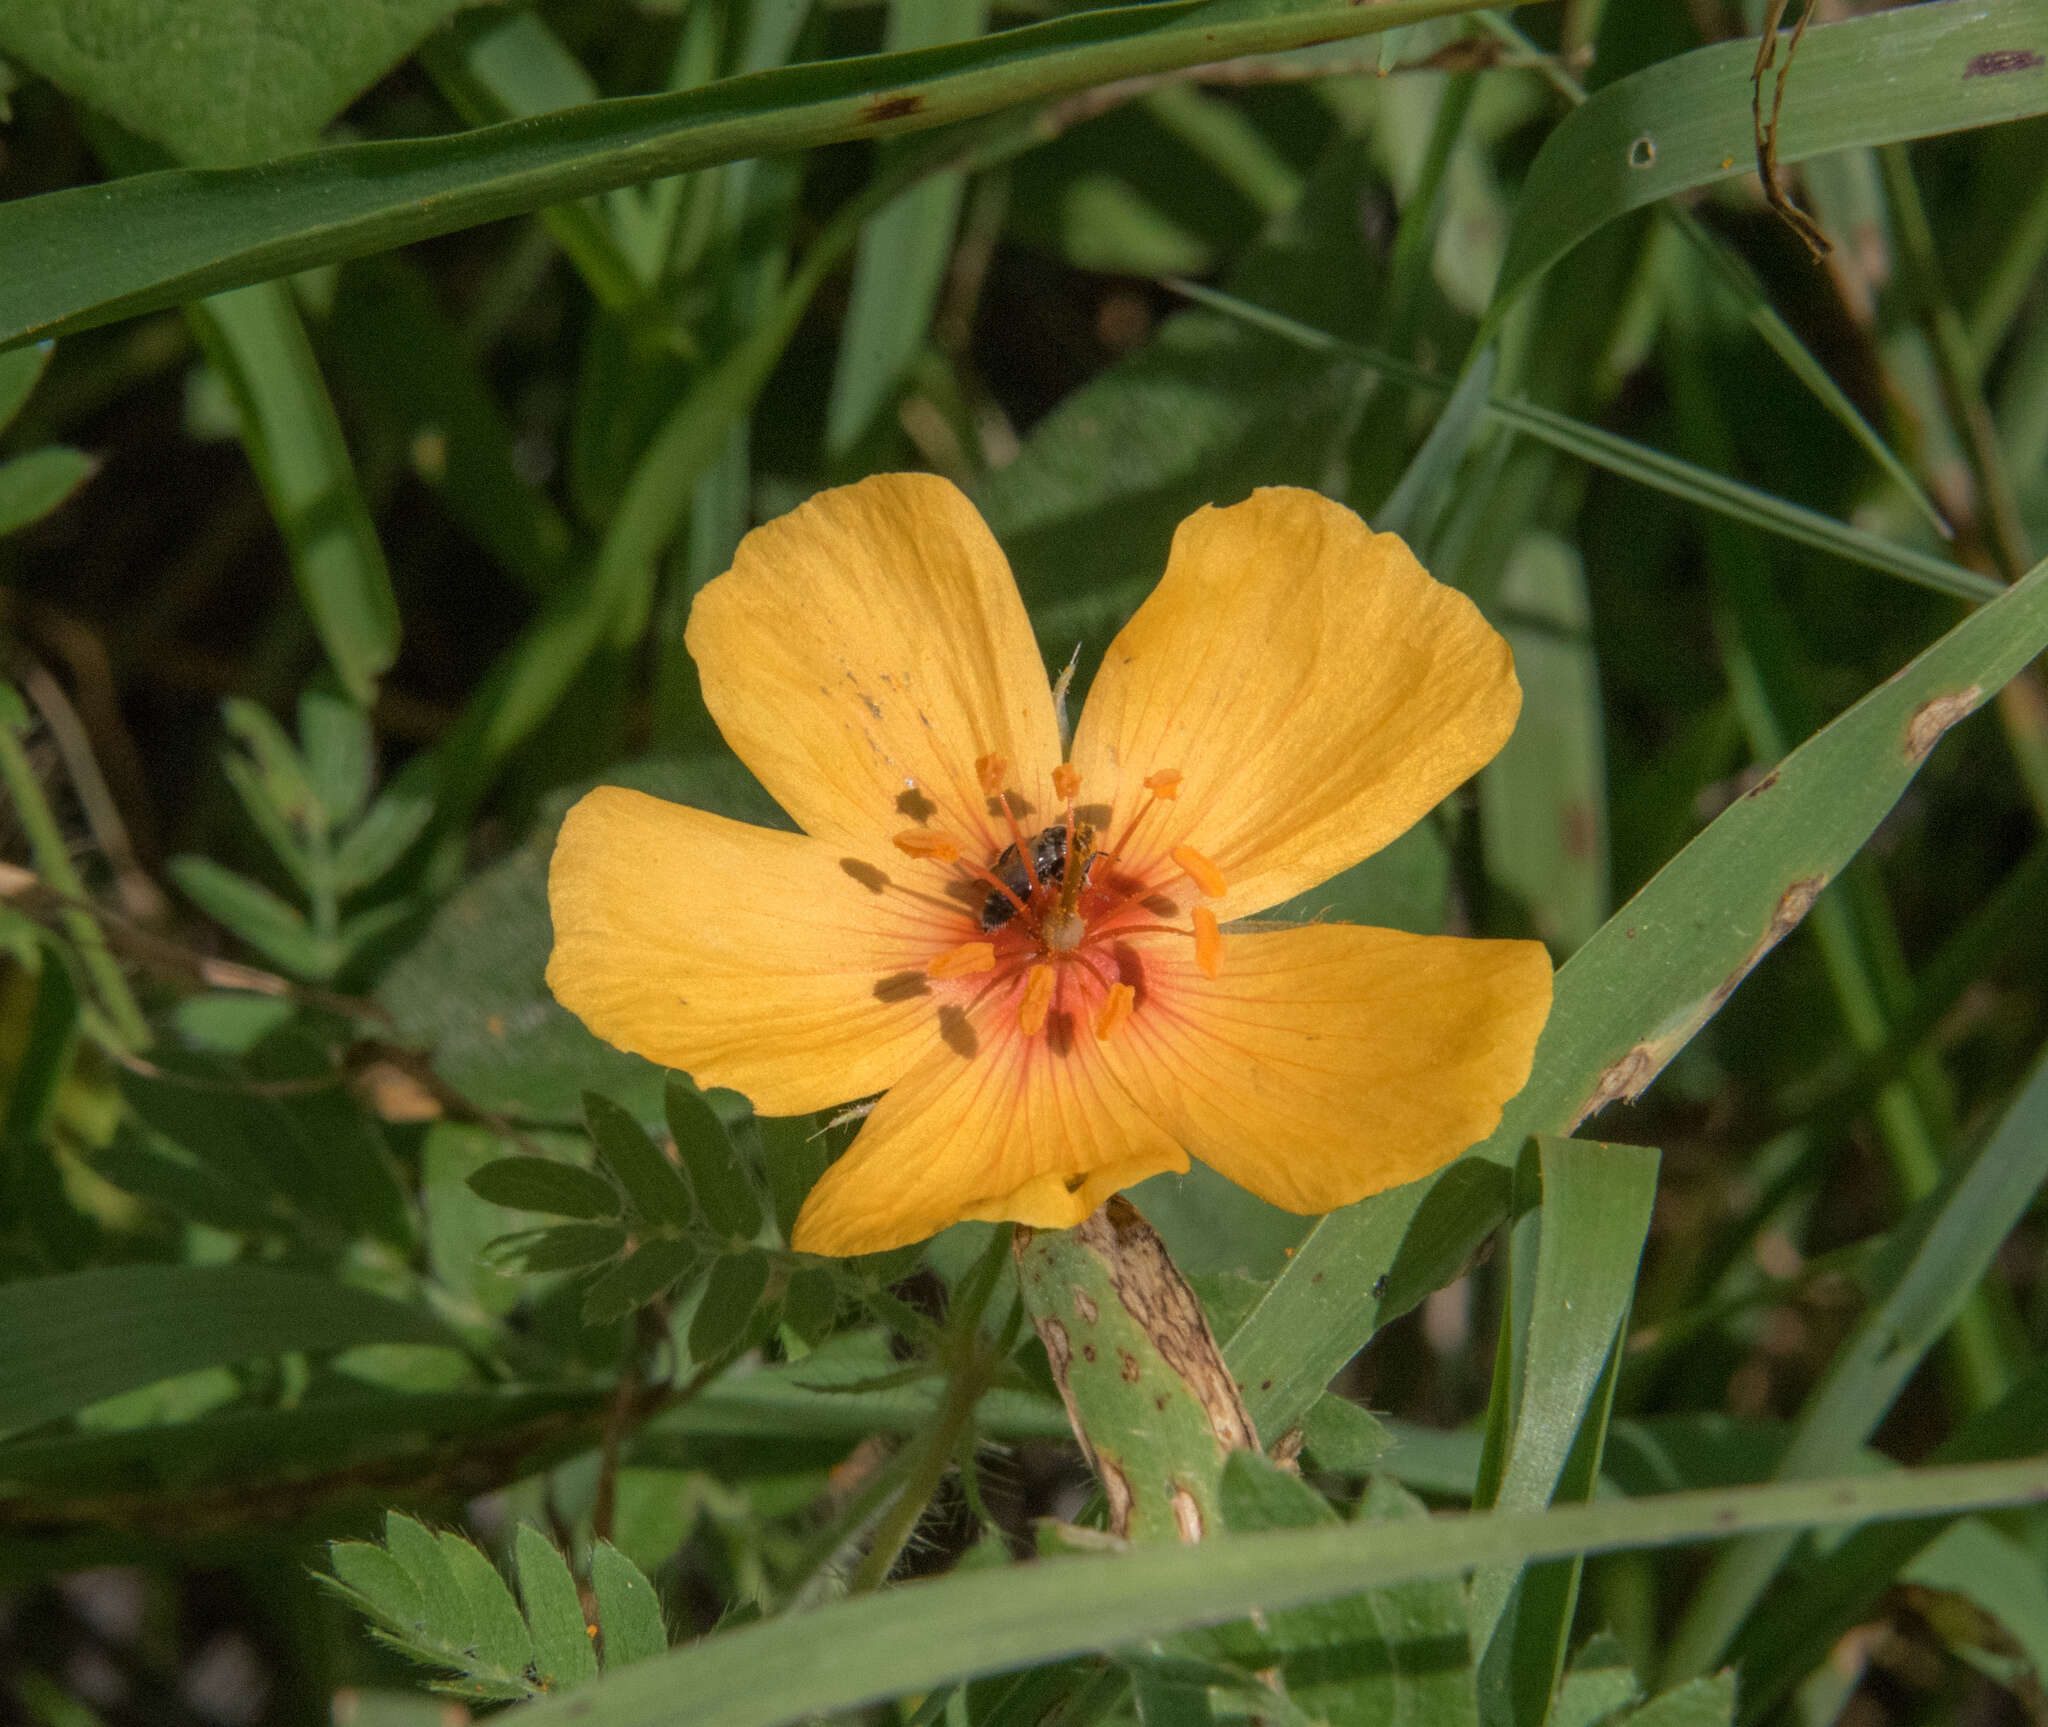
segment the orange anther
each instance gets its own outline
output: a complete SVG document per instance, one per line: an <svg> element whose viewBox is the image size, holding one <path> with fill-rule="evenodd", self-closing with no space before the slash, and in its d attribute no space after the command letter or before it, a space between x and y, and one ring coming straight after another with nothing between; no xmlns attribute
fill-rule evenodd
<svg viewBox="0 0 2048 1727"><path fill-rule="evenodd" d="M1062 800L1071 801L1078 794L1081 782L1080 772L1069 763L1062 762L1052 770L1052 783L1056 793Z"/></svg>
<svg viewBox="0 0 2048 1727"><path fill-rule="evenodd" d="M973 940L931 959L925 968L927 977L941 979L989 972L994 968L995 956L993 943Z"/></svg>
<svg viewBox="0 0 2048 1727"><path fill-rule="evenodd" d="M993 796L1001 791L1008 766L1006 759L998 754L987 754L976 759L975 770L981 788L985 794Z"/></svg>
<svg viewBox="0 0 2048 1727"><path fill-rule="evenodd" d="M1174 861L1195 883L1202 894L1211 898L1221 897L1228 891L1225 879L1215 865L1191 846L1180 845L1173 848L1171 854Z"/></svg>
<svg viewBox="0 0 2048 1727"><path fill-rule="evenodd" d="M1037 1036L1044 1027L1051 1004L1056 982L1056 973L1053 965L1032 966L1027 973L1018 1015L1020 1028L1026 1037Z"/></svg>
<svg viewBox="0 0 2048 1727"><path fill-rule="evenodd" d="M1206 977L1213 979L1219 976L1221 968L1221 935L1217 920L1207 908L1197 906L1192 913L1197 964Z"/></svg>
<svg viewBox="0 0 2048 1727"><path fill-rule="evenodd" d="M1147 775L1143 783L1156 799L1171 801L1177 799L1183 776L1179 770L1165 769Z"/></svg>
<svg viewBox="0 0 2048 1727"><path fill-rule="evenodd" d="M1130 1017L1135 1003L1135 990L1127 983L1119 982L1111 986L1096 1023L1095 1032L1098 1039L1105 1041L1112 1037Z"/></svg>
<svg viewBox="0 0 2048 1727"><path fill-rule="evenodd" d="M950 862L958 858L960 854L958 845L944 836L924 829L912 829L893 835L893 842L898 849L913 858Z"/></svg>

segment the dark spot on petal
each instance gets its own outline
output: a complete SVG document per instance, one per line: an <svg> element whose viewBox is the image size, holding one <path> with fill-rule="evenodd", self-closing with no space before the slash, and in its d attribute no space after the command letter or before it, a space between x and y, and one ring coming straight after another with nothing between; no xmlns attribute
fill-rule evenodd
<svg viewBox="0 0 2048 1727"><path fill-rule="evenodd" d="M938 813L938 806L917 788L911 787L903 791L895 801L896 810L919 824L925 823Z"/></svg>
<svg viewBox="0 0 2048 1727"><path fill-rule="evenodd" d="M978 1038L964 1011L956 1006L947 1005L939 1010L938 1021L942 1041L957 1054L966 1059L973 1059L978 1053Z"/></svg>
<svg viewBox="0 0 2048 1727"><path fill-rule="evenodd" d="M1078 1192L1086 1184L1087 1176L1083 1174L1064 1178L1065 1190L1070 1194Z"/></svg>
<svg viewBox="0 0 2048 1727"><path fill-rule="evenodd" d="M930 994L928 981L923 973L915 970L907 970L878 979L872 992L876 999L886 1002L898 1002Z"/></svg>
<svg viewBox="0 0 2048 1727"><path fill-rule="evenodd" d="M856 858L844 857L839 860L839 867L843 872L871 892L882 893L890 884L890 879L885 872L871 864Z"/></svg>

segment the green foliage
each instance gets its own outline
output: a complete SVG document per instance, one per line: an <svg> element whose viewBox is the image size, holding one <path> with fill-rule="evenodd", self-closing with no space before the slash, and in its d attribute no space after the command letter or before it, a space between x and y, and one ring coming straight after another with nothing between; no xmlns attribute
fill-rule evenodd
<svg viewBox="0 0 2048 1727"><path fill-rule="evenodd" d="M368 717L357 705L315 684L300 697L298 744L261 706L237 698L223 705L223 723L240 749L223 753L222 768L252 826L309 906L305 911L254 880L199 855L171 858L168 869L178 886L207 914L293 977L316 980L332 979L414 913L404 901L388 901L349 913L342 908L351 898L374 889L397 866L432 817L433 805L412 776L399 775L372 800L373 747Z"/></svg>
<svg viewBox="0 0 2048 1727"><path fill-rule="evenodd" d="M334 1541L328 1549L332 1571L320 1581L368 1618L380 1640L420 1664L443 1670L433 1687L449 1695L482 1701L512 1700L559 1692L598 1676L600 1665L608 1672L666 1651L667 1639L658 1598L649 1580L608 1542L597 1542L590 1567L598 1624L587 1633L574 1577L555 1546L526 1524L515 1535L519 1601L490 1559L471 1542L451 1531L435 1532L396 1511L386 1518L384 1542Z"/></svg>
<svg viewBox="0 0 2048 1727"><path fill-rule="evenodd" d="M1818 266L1757 187L1754 8L1195 0L1099 9L902 0L548 0L515 8L27 0L0 11L0 343L0 1257L0 1717L307 1718L422 1723L428 1686L526 1722L759 1724L863 1713L889 1725L1650 1727L1975 1721L2037 1704L2048 1644L2044 1234L2048 575L2048 190L2042 0L1868 9L1779 40L1778 186L1835 244ZM1486 1140L1435 1176L1318 1220L1280 1213L1202 1168L1134 1190L1207 1313L1265 1448L1222 1453L1160 1396L1142 1346L1056 1376L1028 1318L1007 1233L978 1222L870 1260L821 1261L787 1245L808 1190L861 1129L864 1105L779 1120L600 1042L548 993L548 863L563 814L592 785L630 785L740 823L790 825L717 734L684 631L743 534L828 485L912 466L956 479L1010 556L1068 721L1190 512L1272 483L1314 487L1402 536L1509 639L1524 697L1518 732L1477 781L1381 853L1265 915L1546 942L1561 967L1533 1073ZM1197 1481L1210 1532L1198 1550L1106 1538L1060 1390L1100 1455ZM1061 1271L1028 1305L1094 1337L1116 1290L1042 1234L1024 1260ZM219 1648L253 1651L255 1692L215 1708ZM671 915L711 926L728 908L693 883Z"/></svg>
<svg viewBox="0 0 2048 1727"><path fill-rule="evenodd" d="M27 451L0 463L0 536L22 529L56 510L97 471L97 464L83 452L66 446L53 445ZM54 350L46 343L0 354L0 431L15 418L45 369Z"/></svg>
<svg viewBox="0 0 2048 1727"><path fill-rule="evenodd" d="M307 146L327 120L454 9L454 0L389 0L338 8L307 0L282 6L250 0L23 0L0 21L0 51L187 160L208 165L257 160Z"/></svg>

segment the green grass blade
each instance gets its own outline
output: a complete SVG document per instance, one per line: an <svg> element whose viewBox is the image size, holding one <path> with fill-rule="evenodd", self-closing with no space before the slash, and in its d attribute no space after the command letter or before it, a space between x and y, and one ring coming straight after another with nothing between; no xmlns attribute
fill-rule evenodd
<svg viewBox="0 0 2048 1727"><path fill-rule="evenodd" d="M452 1343L453 1336L428 1312L324 1277L253 1266L128 1265L17 1282L0 1287L0 1429L24 1428L68 1414L100 1400L200 1368L295 1350L332 1350L373 1342Z"/></svg>
<svg viewBox="0 0 2048 1727"><path fill-rule="evenodd" d="M2048 1056L2043 1056L1986 1144L1895 1230L1870 1276L1877 1300L1835 1356L1826 1376L1806 1402L1777 1473L1780 1480L1818 1475L1853 1456L1972 1295L1998 1249L2048 1177ZM1715 1663L1792 1549L1793 1537L1771 1536L1742 1541L1722 1554L1695 1595L1670 1644L1666 1678L1673 1681L1696 1677Z"/></svg>
<svg viewBox="0 0 2048 1727"><path fill-rule="evenodd" d="M480 10L464 13L423 45L419 58L443 95L472 128L589 106L599 98L597 86L581 63L534 12ZM630 310L644 298L648 286L621 244L602 203L594 199L551 204L538 213L600 305L615 314Z"/></svg>
<svg viewBox="0 0 2048 1727"><path fill-rule="evenodd" d="M0 1147L10 1159L10 1190L19 1179L12 1171L24 1148L41 1140L72 1062L78 1034L80 1004L77 987L62 956L47 944L41 949L34 994L8 1094L0 1120Z"/></svg>
<svg viewBox="0 0 2048 1727"><path fill-rule="evenodd" d="M1797 1592L1797 1614L1753 1613L1729 1651L1729 1660L1743 1671L1745 1720L1761 1719L1792 1684L1823 1661L1842 1633L1869 1619L1894 1577L1949 1525L1946 1519L1869 1524L1829 1550L1824 1557L1786 1580ZM2048 1426L2048 1360L2042 1360L1995 1406L1972 1417L1928 1459L1936 1465L2024 1455L2036 1447Z"/></svg>
<svg viewBox="0 0 2048 1727"><path fill-rule="evenodd" d="M880 412L926 338L952 246L965 178L956 172L927 179L869 220L859 240L847 313L826 414L826 448L835 457L850 449ZM979 36L987 25L987 0L895 0L889 9L885 45L895 51Z"/></svg>
<svg viewBox="0 0 2048 1727"><path fill-rule="evenodd" d="M1677 56L1607 85L1572 113L1546 139L1524 183L1488 319L1497 320L1527 284L1599 226L1643 205L1756 170L1750 83L1757 45L1736 39ZM1782 164L1854 146L1894 142L1988 125L2048 111L2048 82L2030 70L2048 22L2048 3L2026 0L1989 8L1959 0L1935 1L1807 30L1790 74L1777 153Z"/></svg>
<svg viewBox="0 0 2048 1727"><path fill-rule="evenodd" d="M1367 8L1304 0L1164 2L1086 12L970 42L891 55L855 57L752 74L669 95L627 98L441 138L341 146L246 170L176 171L25 198L0 207L0 252L40 263L0 279L0 346L92 325L622 186L752 156L939 126L1123 78L1386 29L1471 9L1474 0L1392 0Z"/></svg>
<svg viewBox="0 0 2048 1727"><path fill-rule="evenodd" d="M1539 1137L1543 1196L1535 1233L1535 1269L1526 1304L1526 1328L1516 1338L1512 1429L1493 1509L1506 1513L1540 1510L1552 1502L1577 1447L1631 1302L1655 1193L1659 1155L1651 1149ZM1523 1622L1536 1608L1516 1567L1488 1567L1472 1580L1470 1629L1480 1666L1482 1707L1489 1721L1539 1721L1566 1652L1575 1587L1564 1588L1547 1625ZM1516 1253L1524 1247L1524 1224L1516 1225Z"/></svg>
<svg viewBox="0 0 2048 1727"><path fill-rule="evenodd" d="M1795 376L1864 449L1943 539L1952 538L1954 531L1905 462L1891 448L1771 304L1760 281L1739 252L1678 203L1670 203L1660 212L1738 300L1750 325ZM1491 12L1481 15L1485 27L1510 47L1530 55L1539 51L1511 22ZM1552 70L1551 81L1575 106L1587 100L1582 87L1559 67Z"/></svg>
<svg viewBox="0 0 2048 1727"><path fill-rule="evenodd" d="M709 1637L560 1700L543 1698L504 1717L525 1727L575 1721L583 1727L667 1727L684 1697L693 1727L766 1727L964 1679L1128 1644L1190 1627L1494 1564L1520 1564L1579 1553L1703 1541L1765 1528L1831 1525L2048 1499L2048 1458L1604 1503L1536 1514L1439 1516L1257 1534L952 1576L846 1600L803 1614Z"/></svg>
<svg viewBox="0 0 2048 1727"><path fill-rule="evenodd" d="M1699 506L1929 588L1973 601L1987 600L2005 589L1994 577L1916 551L1803 506L1554 411L1523 402L1494 399L1485 408L1491 419L1601 468ZM1412 385L1449 392L1453 382L1205 285L1176 280L1172 286L1188 298L1308 348L1347 356Z"/></svg>
<svg viewBox="0 0 2048 1727"><path fill-rule="evenodd" d="M1771 305L1753 271L1734 248L1702 224L1690 211L1672 205L1664 213L1740 304L1750 325L1801 383L1855 439L1942 538L1952 540L1955 531L1900 456L1896 454Z"/></svg>
<svg viewBox="0 0 2048 1727"><path fill-rule="evenodd" d="M67 446L51 444L0 463L0 535L10 534L35 522L57 509L95 474L99 464L87 454Z"/></svg>
<svg viewBox="0 0 2048 1727"><path fill-rule="evenodd" d="M39 345L13 351L0 360L0 429L12 421L33 391L54 354L54 345Z"/></svg>
<svg viewBox="0 0 2048 1727"><path fill-rule="evenodd" d="M1535 933L1561 955L1574 951L1597 930L1611 908L1604 714L1583 561L1576 545L1539 528L1524 533L1511 552L1489 611L1511 648L1523 696L1522 716L1509 741L1479 776L1481 835L1488 882L1520 899Z"/></svg>
<svg viewBox="0 0 2048 1727"><path fill-rule="evenodd" d="M333 409L288 284L268 283L222 295L190 309L195 331L237 405L242 440L290 553L294 577L328 659L351 696L366 707L374 700L378 678L396 659L401 621L388 570Z"/></svg>
<svg viewBox="0 0 2048 1727"><path fill-rule="evenodd" d="M2048 563L1967 619L1798 749L1680 853L1563 967L1531 1079L1490 1138L1443 1174L1333 1214L1318 1223L1225 1350L1261 1431L1280 1432L1302 1417L1338 1368L1370 1337L1383 1315L1377 1280L1387 1277L1411 1303L1452 1271L1499 1214L1477 1204L1425 1202L1442 1185L1484 1183L1475 1161L1511 1164L1529 1133L1568 1131L1608 1102L1638 1095L1735 990L1751 967L1793 927L1904 792L1945 727L1972 710L2048 645Z"/></svg>

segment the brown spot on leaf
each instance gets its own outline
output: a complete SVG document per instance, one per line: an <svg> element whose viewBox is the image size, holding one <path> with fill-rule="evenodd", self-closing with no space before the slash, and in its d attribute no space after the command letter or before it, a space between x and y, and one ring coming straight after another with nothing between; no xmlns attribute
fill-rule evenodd
<svg viewBox="0 0 2048 1727"><path fill-rule="evenodd" d="M1120 1375L1126 1383L1137 1384L1141 1374L1140 1364L1129 1351L1119 1348L1118 1352L1120 1364Z"/></svg>
<svg viewBox="0 0 2048 1727"><path fill-rule="evenodd" d="M1184 1543L1194 1543L1202 1539L1204 1532L1204 1521L1199 1504L1183 1485L1175 1484L1170 1496L1170 1504L1180 1536Z"/></svg>
<svg viewBox="0 0 2048 1727"><path fill-rule="evenodd" d="M1997 75L2043 68L2044 60L2041 54L2029 49L2001 49L1981 53L1968 61L1963 75L1965 79Z"/></svg>
<svg viewBox="0 0 2048 1727"><path fill-rule="evenodd" d="M877 99L869 105L862 116L866 124L878 124L908 117L919 113L925 108L925 98L914 93Z"/></svg>
<svg viewBox="0 0 2048 1727"><path fill-rule="evenodd" d="M1275 1465L1291 1474L1299 1474L1299 1458L1305 1442L1304 1428L1297 1424L1282 1435L1272 1448L1270 1458Z"/></svg>
<svg viewBox="0 0 2048 1727"><path fill-rule="evenodd" d="M1083 1361L1092 1365L1097 1359L1097 1351L1093 1343L1084 1343L1080 1351Z"/></svg>
<svg viewBox="0 0 2048 1727"><path fill-rule="evenodd" d="M1962 690L1932 698L1915 709L1907 725L1905 739L1905 759L1915 766L1923 762L1947 729L1974 711L1983 702L1983 691L1979 685L1973 684Z"/></svg>
<svg viewBox="0 0 2048 1727"><path fill-rule="evenodd" d="M1746 799L1754 799L1774 788L1779 783L1780 771L1774 768L1765 774L1745 790L1742 796Z"/></svg>
<svg viewBox="0 0 2048 1727"><path fill-rule="evenodd" d="M1802 920L1830 879L1823 872L1796 879L1782 892L1766 927L1751 949L1724 979L1668 1030L1639 1042L1601 1072L1587 1098L1566 1127L1569 1133L1596 1111L1616 1101L1632 1101L1641 1094L1676 1053L1718 1012L1757 963Z"/></svg>
<svg viewBox="0 0 2048 1727"><path fill-rule="evenodd" d="M1128 1538L1134 1495L1127 1477L1119 1464L1111 1459L1097 1457L1093 1460L1103 1485L1108 1507L1111 1533L1120 1538Z"/></svg>
<svg viewBox="0 0 2048 1727"><path fill-rule="evenodd" d="M1077 1285L1073 1289L1075 1310L1086 1323L1092 1325L1098 1322L1099 1311L1093 1299L1086 1290Z"/></svg>

